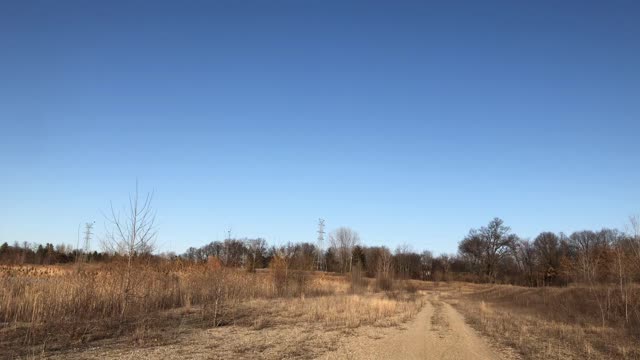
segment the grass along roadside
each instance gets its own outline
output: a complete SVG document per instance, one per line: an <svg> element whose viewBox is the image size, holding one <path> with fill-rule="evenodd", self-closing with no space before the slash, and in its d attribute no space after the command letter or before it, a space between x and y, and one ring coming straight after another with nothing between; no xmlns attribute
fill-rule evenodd
<svg viewBox="0 0 640 360"><path fill-rule="evenodd" d="M541 288L535 289L498 285L492 286L462 285L458 284L450 289L446 295L447 301L463 314L470 325L500 345L510 347L527 359L640 359L640 343L630 331L616 327L599 325L597 310L566 305L582 300L571 297L585 295L587 289L545 289ZM522 297L524 291L527 297Z"/></svg>

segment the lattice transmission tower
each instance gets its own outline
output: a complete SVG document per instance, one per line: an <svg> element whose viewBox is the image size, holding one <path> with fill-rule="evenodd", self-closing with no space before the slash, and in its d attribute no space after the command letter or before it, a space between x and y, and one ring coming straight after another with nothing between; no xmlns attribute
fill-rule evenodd
<svg viewBox="0 0 640 360"><path fill-rule="evenodd" d="M317 234L318 232L317 245L316 270L320 271L325 270L324 247L325 221L324 219L318 219L318 227Z"/></svg>
<svg viewBox="0 0 640 360"><path fill-rule="evenodd" d="M88 254L90 253L91 243L91 239L93 234L92 230L95 222L91 223L85 223L84 243L83 255L82 257L84 263L88 260Z"/></svg>

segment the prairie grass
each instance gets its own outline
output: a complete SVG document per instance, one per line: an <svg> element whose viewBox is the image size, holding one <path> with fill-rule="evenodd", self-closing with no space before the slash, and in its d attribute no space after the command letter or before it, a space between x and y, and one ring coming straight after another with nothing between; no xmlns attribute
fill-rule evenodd
<svg viewBox="0 0 640 360"><path fill-rule="evenodd" d="M481 285L459 284L451 287L448 295L453 305L466 316L469 323L498 343L515 349L526 359L640 359L640 344L634 322L626 324L615 311L614 299L610 297L610 314L604 318L608 321L602 327L600 309L592 296L593 290L577 286L566 288L530 288L502 285ZM606 294L607 288L598 289Z"/></svg>
<svg viewBox="0 0 640 360"><path fill-rule="evenodd" d="M379 294L338 294L331 296L280 299L276 301L270 300L256 300L245 305L252 310L245 310L247 314L258 314L259 318L265 318L264 309L269 309L270 325L289 324L302 321L321 325L327 329L333 329L354 328L365 325L376 326L394 326L409 320L423 307L423 297L415 295L406 295L394 298L389 297L384 293ZM268 326L261 323L260 328Z"/></svg>
<svg viewBox="0 0 640 360"><path fill-rule="evenodd" d="M0 348L7 349L8 356L15 357L27 354L63 351L71 347L79 348L101 341L120 339L140 344L166 330L168 339L175 330L185 327L214 327L228 325L246 326L258 330L302 321L316 324L327 329L347 329L364 325L379 326L392 326L406 321L418 312L422 305L422 297L418 294L405 292L399 284L393 292L376 292L372 281L364 279L356 295L348 278L320 273L289 271L285 279L271 271L246 272L241 270L207 266L207 264L143 263L136 264L131 279L133 285L125 306L122 284L126 269L122 263L62 267L21 267L3 268L0 277Z"/></svg>

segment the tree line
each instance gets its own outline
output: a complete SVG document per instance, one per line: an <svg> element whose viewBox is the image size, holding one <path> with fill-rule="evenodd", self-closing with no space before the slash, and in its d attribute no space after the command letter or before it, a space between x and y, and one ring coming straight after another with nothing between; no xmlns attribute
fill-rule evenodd
<svg viewBox="0 0 640 360"><path fill-rule="evenodd" d="M319 270L340 273L349 273L357 269L370 277L375 277L381 272L392 273L396 276L408 279L428 279L432 271L433 264L437 263L429 251L418 254L410 250L408 246L402 246L393 251L386 247L369 247L361 244L358 233L347 227L340 227L330 235L330 246L326 249L319 249L316 244L308 242L293 243L277 246L273 245L269 246L266 240L261 238L253 239L227 239L223 241L215 241L199 248L191 247L180 257L185 260L197 262L215 261L226 267L243 267L250 271L269 267L275 259L284 260L287 264L287 269L308 271Z"/></svg>
<svg viewBox="0 0 640 360"><path fill-rule="evenodd" d="M623 232L615 229L587 230L576 231L568 235L562 233L542 232L532 240L521 238L511 232L501 219L495 217L487 226L471 230L459 244L458 257L471 277L476 281L510 283L530 286L565 285L572 282L589 283L621 282L626 283L640 280L640 227L636 218L630 218L629 231Z"/></svg>
<svg viewBox="0 0 640 360"><path fill-rule="evenodd" d="M59 244L54 246L52 243L46 243L45 245L26 242L21 243L15 242L11 246L5 241L0 247L0 264L11 265L29 264L34 265L46 265L71 263L79 261L102 262L110 259L111 255L108 253L95 251L89 253L79 249L75 249L70 245Z"/></svg>
<svg viewBox="0 0 640 360"><path fill-rule="evenodd" d="M357 232L347 227L340 227L329 234L329 247L320 250L316 244L308 242L290 243L278 246L271 245L263 238L238 238L215 241L200 247L191 247L183 254L145 254L160 259L196 262L214 261L223 267L244 268L249 271L269 267L275 259L286 264L287 269L308 271L319 270L340 273L360 272L369 277L387 276L392 278L442 281L455 280L477 282L504 283L531 286L562 286L574 282L594 284L608 282L627 284L640 281L640 223L633 217L626 232L610 229L576 231L569 235L563 233L543 232L531 240L520 238L498 217L483 226L472 230L459 242L457 254L442 254L436 257L429 251L416 252L405 244L392 249L384 246L367 246L362 243ZM0 246L0 264L53 264L80 261L98 262L111 261L119 256L117 249L86 253L70 246L36 245L27 243L10 245L5 243Z"/></svg>

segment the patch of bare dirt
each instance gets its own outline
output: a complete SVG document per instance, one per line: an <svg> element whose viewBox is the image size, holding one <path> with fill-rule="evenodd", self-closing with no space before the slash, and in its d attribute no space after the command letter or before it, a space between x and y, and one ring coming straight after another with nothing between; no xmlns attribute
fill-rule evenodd
<svg viewBox="0 0 640 360"><path fill-rule="evenodd" d="M491 346L472 329L465 322L462 316L448 304L432 295L420 313L403 329L394 328L384 329L368 336L358 336L351 338L341 347L322 356L323 359L468 359L480 360L511 359L515 357L511 354ZM372 331L368 328L364 333Z"/></svg>

